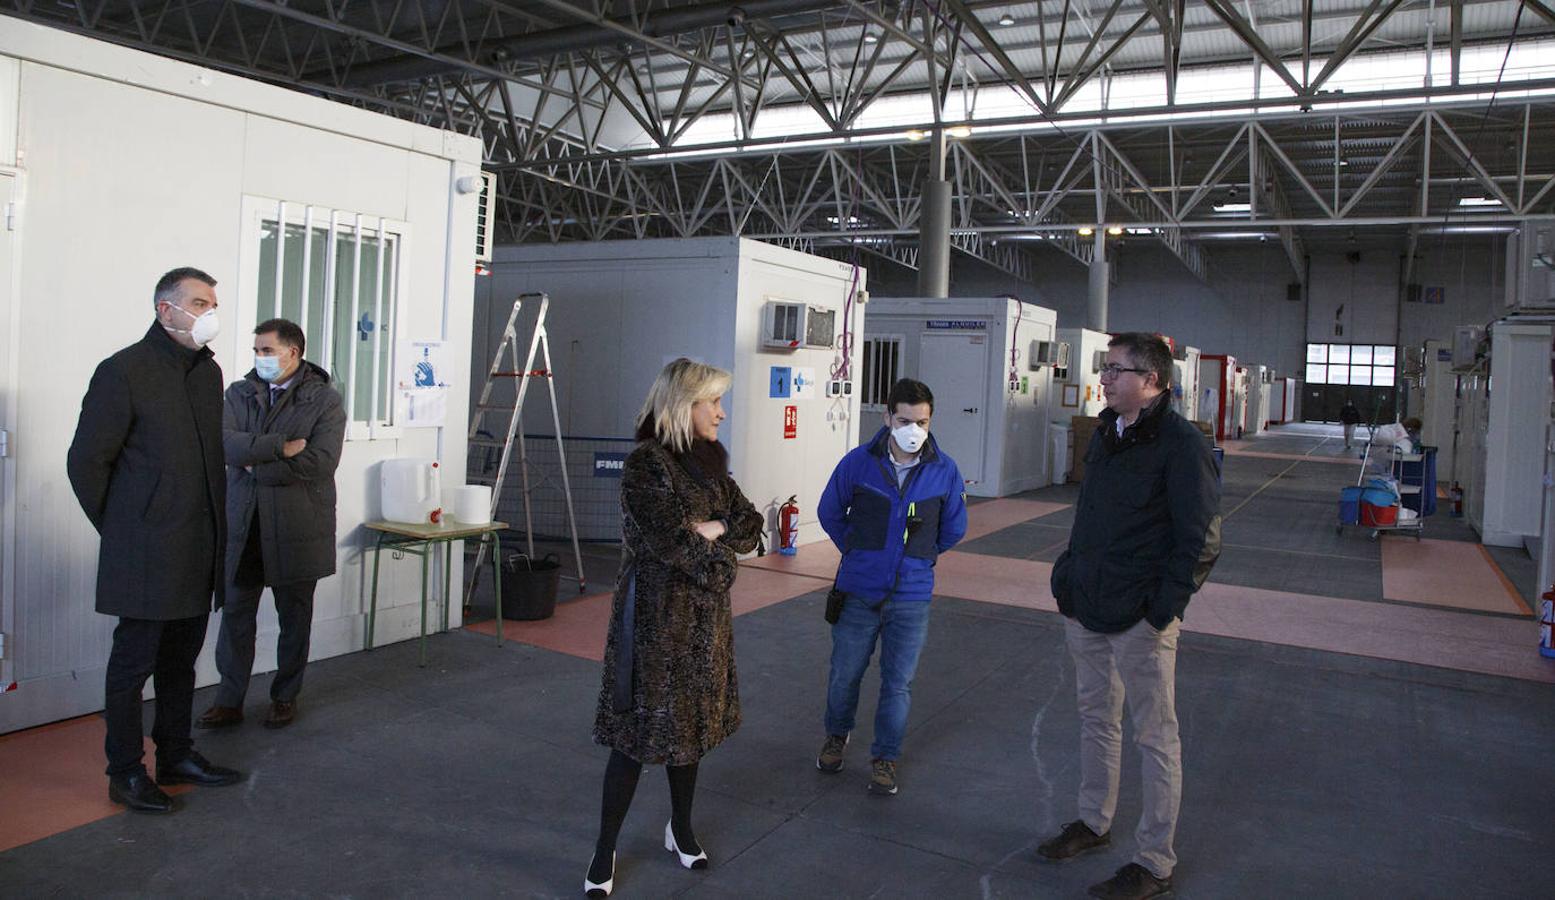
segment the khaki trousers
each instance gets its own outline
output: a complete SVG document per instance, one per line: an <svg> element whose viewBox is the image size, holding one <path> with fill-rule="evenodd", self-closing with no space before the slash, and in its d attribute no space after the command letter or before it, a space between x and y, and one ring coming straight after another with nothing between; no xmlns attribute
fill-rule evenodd
<svg viewBox="0 0 1555 900"><path fill-rule="evenodd" d="M1122 717L1126 703L1140 752L1143 809L1136 831L1136 861L1161 879L1169 877L1176 863L1173 842L1180 804L1182 775L1181 750L1175 706L1175 663L1180 624L1175 620L1161 633L1143 620L1123 632L1108 634L1089 631L1073 619L1065 619L1066 642L1075 665L1078 706L1081 720L1081 781L1079 793L1079 816L1098 835L1110 830L1118 799L1122 740Z"/></svg>

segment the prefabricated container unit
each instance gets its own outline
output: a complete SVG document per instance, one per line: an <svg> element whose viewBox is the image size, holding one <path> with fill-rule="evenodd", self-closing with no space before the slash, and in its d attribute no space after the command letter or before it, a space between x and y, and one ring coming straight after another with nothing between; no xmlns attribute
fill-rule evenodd
<svg viewBox="0 0 1555 900"><path fill-rule="evenodd" d="M1106 406L1100 379L1101 366L1105 363L1110 337L1107 333L1081 328L1060 328L1056 340L1069 345L1067 366L1057 369L1054 391L1055 414L1067 424L1071 416L1097 416Z"/></svg>
<svg viewBox="0 0 1555 900"><path fill-rule="evenodd" d="M1173 364L1172 405L1177 412L1190 421L1200 421L1200 412L1199 372L1201 354L1197 347L1179 346L1175 351Z"/></svg>
<svg viewBox="0 0 1555 900"><path fill-rule="evenodd" d="M1009 298L872 298L866 307L865 341L877 348L889 348L900 364L867 387L864 398L869 404L860 418L859 440L868 441L883 423L885 392L895 380L904 376L925 382L936 396L931 430L940 448L957 462L971 496L1001 497L1050 484L1050 421L1059 410L1053 400L1053 373L1059 359L1055 311Z"/></svg>
<svg viewBox="0 0 1555 900"><path fill-rule="evenodd" d="M1237 405L1236 361L1234 357L1223 355L1201 354L1200 371L1201 415L1213 423L1216 442L1221 442L1238 437L1235 428Z"/></svg>
<svg viewBox="0 0 1555 900"><path fill-rule="evenodd" d="M558 412L580 524L585 539L620 539L619 465L635 444L636 419L655 377L668 362L683 356L731 371L734 381L722 404L728 416L719 433L729 452L732 476L774 529L777 508L793 495L800 509L799 545L826 539L816 519L816 504L835 465L855 441L862 342L855 339L864 314L855 300L865 289L866 271L852 265L748 239L716 237L497 246L490 278L482 279L476 293L477 338L470 364L477 380L484 376L515 298L529 292L545 292L550 298L547 328L560 407ZM533 387L526 398L523 432L551 439L527 441L526 450L542 470L556 451L550 405ZM536 492L536 533L565 534L564 507ZM531 303L517 329L521 337L532 333ZM513 497L517 482L505 486L504 497Z"/></svg>
<svg viewBox="0 0 1555 900"><path fill-rule="evenodd" d="M1296 398L1299 386L1299 379L1285 376L1276 376L1271 387L1271 413L1270 424L1285 424L1295 421L1296 409Z"/></svg>
<svg viewBox="0 0 1555 900"><path fill-rule="evenodd" d="M1547 322L1521 322L1512 317L1491 324L1488 374L1462 374L1457 469L1465 494L1467 517L1486 545L1525 548L1536 560L1539 556L1544 502L1545 449L1550 423L1552 326Z"/></svg>
<svg viewBox="0 0 1555 900"><path fill-rule="evenodd" d="M1418 414L1422 421L1421 441L1424 445L1437 447L1436 460L1438 482L1448 486L1460 479L1456 470L1458 435L1458 374L1453 371L1453 353L1450 341L1430 340L1424 344L1423 372L1417 395L1419 399Z"/></svg>
<svg viewBox="0 0 1555 900"><path fill-rule="evenodd" d="M1263 433L1267 428L1271 403L1271 388L1272 370L1263 365L1250 365L1241 368L1245 378L1247 396L1243 426L1244 436L1252 436Z"/></svg>
<svg viewBox="0 0 1555 900"><path fill-rule="evenodd" d="M1506 253L1506 304L1508 312L1524 311L1548 313L1555 310L1555 245L1555 221L1524 221L1517 230L1507 236Z"/></svg>
<svg viewBox="0 0 1555 900"><path fill-rule="evenodd" d="M216 277L222 329L211 347L228 383L250 371L255 324L278 314L299 321L307 334L306 358L327 368L346 398L350 420L337 475L338 573L317 584L310 654L319 659L362 648L365 635L364 522L378 518L377 463L395 457L442 458L447 480L463 480L464 429L463 375L445 427L407 428L393 400L397 345L403 340L441 340L456 360L469 354L478 192L460 192L480 181L481 142L197 66L9 18L0 29L0 205L8 214L0 239L0 416L10 447L0 458L0 687L0 733L98 710L115 620L93 612L99 538L73 496L64 467L83 395L98 361L141 338L153 321L152 287L167 269L193 265ZM378 644L418 634L422 583L419 561L384 557L378 585ZM278 628L271 603L261 603L255 669L273 669ZM200 685L216 681L211 639L196 667ZM454 549L453 582L459 584L462 554Z"/></svg>

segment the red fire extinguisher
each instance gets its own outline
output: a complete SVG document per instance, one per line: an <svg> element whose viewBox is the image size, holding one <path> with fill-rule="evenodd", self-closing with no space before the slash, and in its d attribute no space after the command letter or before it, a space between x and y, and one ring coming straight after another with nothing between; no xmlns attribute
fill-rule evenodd
<svg viewBox="0 0 1555 900"><path fill-rule="evenodd" d="M797 533L799 510L796 494L789 498L779 509L779 553L786 555L795 555L797 547Z"/></svg>
<svg viewBox="0 0 1555 900"><path fill-rule="evenodd" d="M1461 517L1463 514L1463 503L1464 493L1461 487L1457 482L1453 482L1449 495L1451 506L1451 517Z"/></svg>

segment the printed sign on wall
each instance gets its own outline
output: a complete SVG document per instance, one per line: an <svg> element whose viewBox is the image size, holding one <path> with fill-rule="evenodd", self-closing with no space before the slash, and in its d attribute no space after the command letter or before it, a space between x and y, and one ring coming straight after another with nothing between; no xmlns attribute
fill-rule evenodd
<svg viewBox="0 0 1555 900"><path fill-rule="evenodd" d="M784 408L784 439L797 439L797 411L798 407L794 405L786 405Z"/></svg>
<svg viewBox="0 0 1555 900"><path fill-rule="evenodd" d="M791 367L771 366L769 377L769 398L791 398L793 383Z"/></svg>
<svg viewBox="0 0 1555 900"><path fill-rule="evenodd" d="M795 399L813 399L816 395L814 368L794 368L793 372L791 396Z"/></svg>
<svg viewBox="0 0 1555 900"><path fill-rule="evenodd" d="M597 478L621 478L625 460L629 454L623 452L594 452L593 476Z"/></svg>

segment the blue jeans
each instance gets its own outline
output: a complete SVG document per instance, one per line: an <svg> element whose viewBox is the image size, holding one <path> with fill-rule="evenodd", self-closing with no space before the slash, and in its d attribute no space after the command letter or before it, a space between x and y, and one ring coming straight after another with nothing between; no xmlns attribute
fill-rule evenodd
<svg viewBox="0 0 1555 900"><path fill-rule="evenodd" d="M878 637L880 648L881 685L870 757L894 761L899 758L910 705L910 689L927 632L930 602L922 601L872 603L850 593L832 630L833 647L830 665L825 729L828 735L849 735L854 727L861 680L870 663Z"/></svg>

